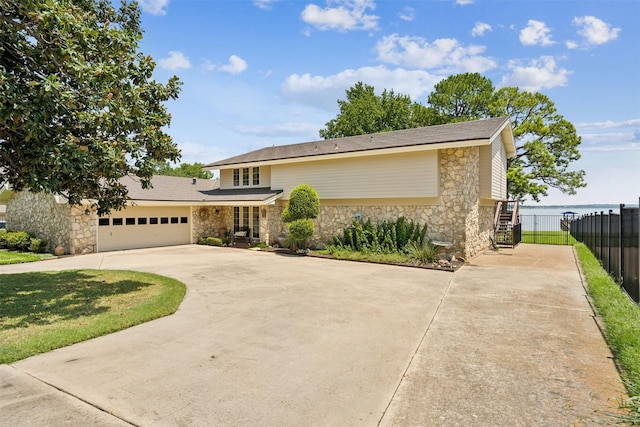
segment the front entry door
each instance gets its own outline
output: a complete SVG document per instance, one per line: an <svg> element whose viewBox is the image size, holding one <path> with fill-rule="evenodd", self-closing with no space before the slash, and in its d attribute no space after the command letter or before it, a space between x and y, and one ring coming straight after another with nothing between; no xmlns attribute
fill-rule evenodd
<svg viewBox="0 0 640 427"><path fill-rule="evenodd" d="M260 208L257 206L235 206L233 209L233 222L234 232L247 227L250 228L251 238L256 239L260 239Z"/></svg>

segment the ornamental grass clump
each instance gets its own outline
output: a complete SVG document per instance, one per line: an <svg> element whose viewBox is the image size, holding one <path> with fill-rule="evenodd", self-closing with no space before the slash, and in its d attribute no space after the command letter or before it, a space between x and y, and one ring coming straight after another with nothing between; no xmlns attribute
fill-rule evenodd
<svg viewBox="0 0 640 427"><path fill-rule="evenodd" d="M426 264L437 261L439 253L440 247L435 245L430 241L426 241L421 244L414 242L409 242L405 247L405 252L410 259L420 264Z"/></svg>

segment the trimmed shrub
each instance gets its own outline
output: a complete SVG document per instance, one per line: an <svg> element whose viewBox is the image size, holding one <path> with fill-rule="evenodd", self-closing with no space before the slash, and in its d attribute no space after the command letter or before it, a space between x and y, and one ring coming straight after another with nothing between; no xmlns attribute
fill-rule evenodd
<svg viewBox="0 0 640 427"><path fill-rule="evenodd" d="M1 229L3 230L0 230L0 249L5 249L7 246L6 240L7 232L5 229Z"/></svg>
<svg viewBox="0 0 640 427"><path fill-rule="evenodd" d="M197 243L201 245L218 246L223 246L224 243L222 239L215 237L202 237L198 238Z"/></svg>
<svg viewBox="0 0 640 427"><path fill-rule="evenodd" d="M292 189L289 198L289 200L282 214L282 222L289 223L296 220L305 219L313 219L317 218L320 212L320 203L317 191L312 187L306 184L301 184Z"/></svg>
<svg viewBox="0 0 640 427"><path fill-rule="evenodd" d="M5 239L7 249L12 250L24 251L28 251L31 241L31 236L27 232L21 231L16 232L8 232Z"/></svg>
<svg viewBox="0 0 640 427"><path fill-rule="evenodd" d="M288 227L290 234L295 241L296 245L304 247L306 246L306 241L313 235L314 229L314 225L313 220L309 219L299 219L289 223Z"/></svg>
<svg viewBox="0 0 640 427"><path fill-rule="evenodd" d="M47 241L43 240L44 239L36 238L35 237L30 239L29 251L35 253L43 253L46 251L47 247Z"/></svg>

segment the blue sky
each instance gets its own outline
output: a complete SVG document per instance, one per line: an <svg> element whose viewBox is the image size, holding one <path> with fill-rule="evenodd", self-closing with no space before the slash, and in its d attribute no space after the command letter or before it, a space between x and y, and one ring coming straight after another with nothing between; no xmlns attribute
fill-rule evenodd
<svg viewBox="0 0 640 427"><path fill-rule="evenodd" d="M548 95L562 115L574 124L582 138L581 159L573 167L586 170L588 186L570 197L553 190L540 204L638 203L640 185L640 0L583 1L475 0L386 1L376 0L141 0L144 35L140 49L158 62L154 77L163 82L175 74L183 83L180 99L166 104L174 119L168 132L183 151L182 161L208 163L261 147L318 140L318 131L339 112L337 102L358 80L375 87L378 92L389 88L424 104L435 83L450 75L463 72L478 72L491 79L496 87L514 86Z"/></svg>

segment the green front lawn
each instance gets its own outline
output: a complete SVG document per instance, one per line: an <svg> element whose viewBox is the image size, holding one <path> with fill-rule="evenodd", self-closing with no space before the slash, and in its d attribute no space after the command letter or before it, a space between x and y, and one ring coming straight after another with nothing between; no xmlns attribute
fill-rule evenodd
<svg viewBox="0 0 640 427"><path fill-rule="evenodd" d="M14 274L0 274L0 364L13 362L37 354L110 333L174 313L183 299L186 289L185 285L173 279L153 274L128 271L98 270L77 270L57 272L37 272Z"/></svg>

